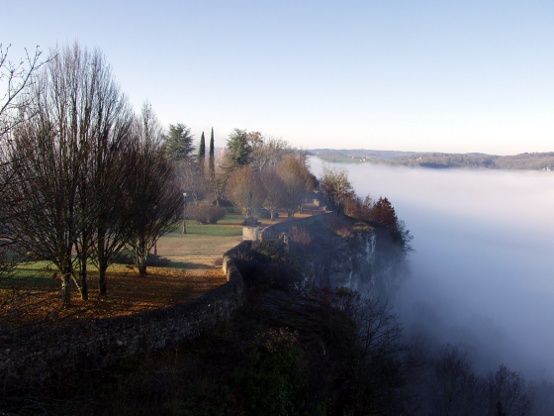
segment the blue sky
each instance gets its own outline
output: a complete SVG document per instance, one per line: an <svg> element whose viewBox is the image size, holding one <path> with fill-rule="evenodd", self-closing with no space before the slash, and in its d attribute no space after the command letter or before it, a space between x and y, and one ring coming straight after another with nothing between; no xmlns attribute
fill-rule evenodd
<svg viewBox="0 0 554 416"><path fill-rule="evenodd" d="M182 122L191 126L196 135L214 125L218 146L235 126L284 138L304 148L318 147L511 153L527 151L554 151L554 1L331 1L85 1L0 1L2 18L0 41L13 44L14 54L38 43L44 50L77 40L84 46L101 48L112 65L116 77L136 108L148 98L163 124Z"/></svg>

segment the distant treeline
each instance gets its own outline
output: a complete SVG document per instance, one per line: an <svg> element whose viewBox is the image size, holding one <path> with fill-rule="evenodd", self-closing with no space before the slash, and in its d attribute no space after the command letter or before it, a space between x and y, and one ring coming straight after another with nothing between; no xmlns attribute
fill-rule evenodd
<svg viewBox="0 0 554 416"><path fill-rule="evenodd" d="M474 168L497 169L542 170L554 171L554 152L542 153L525 153L514 155L504 156L479 153L448 153L380 151L359 149L315 149L310 152L326 161L341 163L384 163L393 165L434 168L438 169L445 168Z"/></svg>

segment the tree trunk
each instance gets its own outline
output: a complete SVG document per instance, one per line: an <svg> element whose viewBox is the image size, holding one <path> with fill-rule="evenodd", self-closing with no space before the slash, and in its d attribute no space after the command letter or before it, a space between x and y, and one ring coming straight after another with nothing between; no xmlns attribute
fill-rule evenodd
<svg viewBox="0 0 554 416"><path fill-rule="evenodd" d="M106 277L107 264L101 263L99 263L99 295L104 297L107 293L107 275Z"/></svg>
<svg viewBox="0 0 554 416"><path fill-rule="evenodd" d="M107 292L107 278L106 273L108 265L108 260L107 260L105 244L106 240L105 237L106 233L103 226L99 226L97 233L97 251L96 253L98 261L99 281L99 296L105 296ZM103 217L101 221L104 224L106 221Z"/></svg>
<svg viewBox="0 0 554 416"><path fill-rule="evenodd" d="M61 289L62 293L63 307L69 307L71 303L71 271L63 270L61 278L62 276Z"/></svg>
<svg viewBox="0 0 554 416"><path fill-rule="evenodd" d="M142 277L146 276L147 272L147 265L148 251L146 250L146 246L145 244L141 244L135 251L135 259L136 267L138 268L139 274Z"/></svg>
<svg viewBox="0 0 554 416"><path fill-rule="evenodd" d="M82 257L84 257L80 262L80 269L79 273L80 281L80 291L81 299L85 301L89 300L88 299L88 294L87 271L87 261L85 256Z"/></svg>
<svg viewBox="0 0 554 416"><path fill-rule="evenodd" d="M149 249L147 248L148 244L146 238L140 237L136 242L136 243L133 247L135 261L135 265L137 268L140 276L142 277L146 276L147 272L147 261L149 253Z"/></svg>
<svg viewBox="0 0 554 416"><path fill-rule="evenodd" d="M273 221L275 220L275 212L274 210L270 210L270 220Z"/></svg>
<svg viewBox="0 0 554 416"><path fill-rule="evenodd" d="M137 269L138 267L139 274L141 277L145 277L147 274L147 265L146 258L143 258L137 261Z"/></svg>

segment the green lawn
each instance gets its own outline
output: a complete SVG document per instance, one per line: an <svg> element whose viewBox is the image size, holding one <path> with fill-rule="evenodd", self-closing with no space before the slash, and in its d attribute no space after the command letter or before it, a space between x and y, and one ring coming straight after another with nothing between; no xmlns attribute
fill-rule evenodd
<svg viewBox="0 0 554 416"><path fill-rule="evenodd" d="M236 214L228 214L216 224L201 224L193 220L187 220L187 234L191 236L211 236L218 237L216 236L225 237L238 236L242 235L242 229L240 226L244 219L242 215ZM182 224L180 224L175 227L173 231L165 235L166 238L183 236L182 231Z"/></svg>
<svg viewBox="0 0 554 416"><path fill-rule="evenodd" d="M161 237L158 243L158 254L171 260L170 268L193 268L209 266L214 266L214 262L227 250L240 242L242 231L241 224L244 218L239 214L228 214L217 224L200 224L193 220L187 220L187 234L183 235L181 231L181 226L177 226L175 230ZM29 261L19 263L16 267L12 277L0 280L0 288L7 288L15 285L19 287L48 287L57 285L56 281L52 278L57 269L50 261ZM126 266L116 264L112 266L112 270L121 268ZM96 267L92 264L88 266L91 272L96 272Z"/></svg>
<svg viewBox="0 0 554 416"><path fill-rule="evenodd" d="M0 279L0 288L6 288L17 287L22 289L41 288L45 289L58 286L56 280L52 278L57 269L53 264L47 261L31 261L18 263L13 273L10 277Z"/></svg>
<svg viewBox="0 0 554 416"><path fill-rule="evenodd" d="M187 221L187 234L192 236L195 235L220 237L227 236L237 236L242 234L242 228L235 225L204 224L198 224L194 222ZM178 228L164 236L165 238L178 237L182 236L181 227Z"/></svg>
<svg viewBox="0 0 554 416"><path fill-rule="evenodd" d="M187 220L187 234L181 234L181 226L177 226L173 231L160 238L158 245L158 254L171 260L174 267L182 267L186 268L206 266L213 267L216 260L221 258L223 253L241 241L243 216L238 214L228 214L217 224L200 224L193 220Z"/></svg>

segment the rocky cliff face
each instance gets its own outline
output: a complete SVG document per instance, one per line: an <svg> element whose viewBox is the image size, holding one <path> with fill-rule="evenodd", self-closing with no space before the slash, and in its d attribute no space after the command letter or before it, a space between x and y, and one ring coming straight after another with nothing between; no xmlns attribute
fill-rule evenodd
<svg viewBox="0 0 554 416"><path fill-rule="evenodd" d="M362 292L372 289L375 285L375 259L376 235L373 229L367 226L357 226L353 224L340 224L337 228L337 222L330 221L327 225L327 229L314 231L316 237L312 242L310 249L310 255L304 257L303 274L307 284L311 284L320 287L329 287L334 288L343 287Z"/></svg>
<svg viewBox="0 0 554 416"><path fill-rule="evenodd" d="M280 224L279 229L275 229L266 235L276 238L284 239L288 244L291 256L299 263L303 279L303 287L327 287L334 288L343 287L362 292L373 289L376 283L376 276L375 263L377 235L374 228L366 224L331 213L318 216L307 220Z"/></svg>

